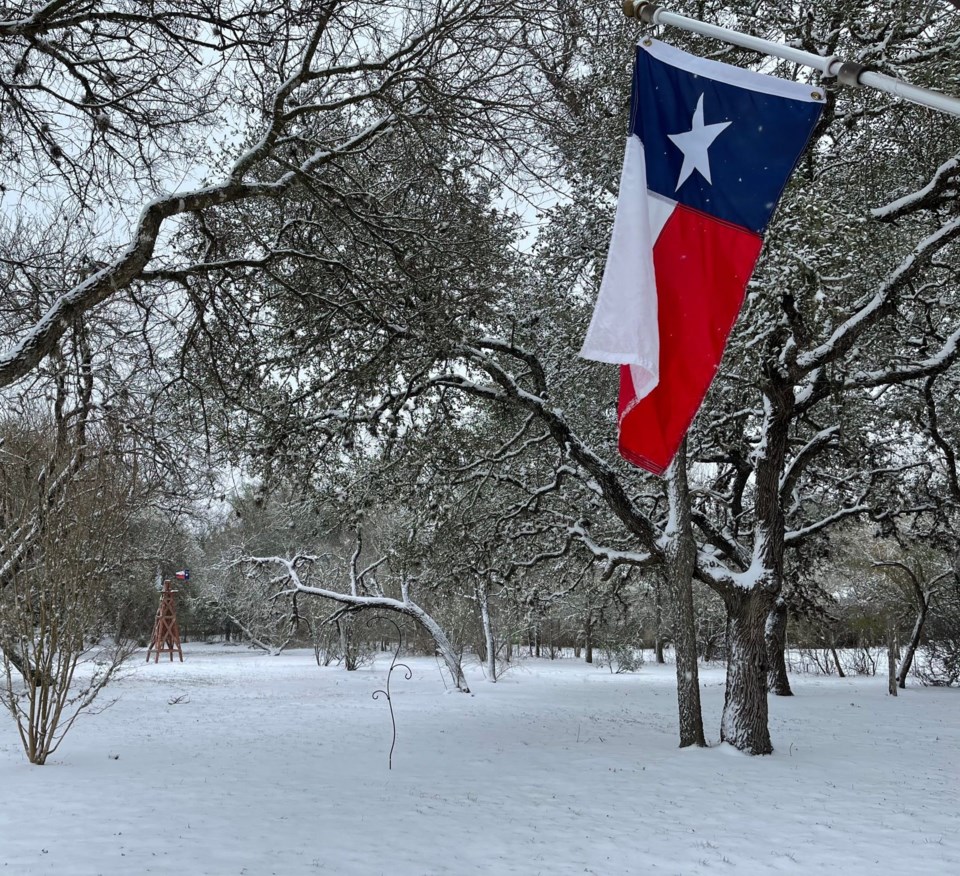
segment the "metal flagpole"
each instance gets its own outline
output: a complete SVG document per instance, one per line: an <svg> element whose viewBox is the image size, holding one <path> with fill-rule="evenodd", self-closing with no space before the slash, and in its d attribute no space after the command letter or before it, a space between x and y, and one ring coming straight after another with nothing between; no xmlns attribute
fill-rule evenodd
<svg viewBox="0 0 960 876"><path fill-rule="evenodd" d="M622 0L623 12L629 17L636 17L646 24L658 24L674 26L712 38L794 62L820 71L825 77L835 77L843 84L851 86L866 86L895 95L905 100L940 111L960 116L960 98L918 86L871 70L863 65L844 61L836 56L825 57L693 19L667 11L646 0Z"/></svg>

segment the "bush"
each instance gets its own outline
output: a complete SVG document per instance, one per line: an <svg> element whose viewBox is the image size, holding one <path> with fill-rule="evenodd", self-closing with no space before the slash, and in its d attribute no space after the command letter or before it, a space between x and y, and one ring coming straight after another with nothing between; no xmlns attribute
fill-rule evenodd
<svg viewBox="0 0 960 876"><path fill-rule="evenodd" d="M642 650L625 643L609 643L601 646L599 664L608 666L611 672L615 674L627 673L639 671L645 662Z"/></svg>
<svg viewBox="0 0 960 876"><path fill-rule="evenodd" d="M926 625L926 644L917 654L914 671L923 684L935 686L951 686L960 683L960 584L955 580L952 585L941 593L935 601Z"/></svg>
<svg viewBox="0 0 960 876"><path fill-rule="evenodd" d="M121 634L125 625L111 596L112 577L108 570L120 563L124 554L130 491L120 468L112 468L104 455L75 471L61 501L50 505L42 492L8 478L1 483L8 513L23 522L20 532L31 525L36 533L28 545L28 558L11 569L0 593L0 646L3 669L0 700L16 721L24 750L30 762L41 766L56 749L80 713L89 708L124 660L133 652L132 643Z"/></svg>

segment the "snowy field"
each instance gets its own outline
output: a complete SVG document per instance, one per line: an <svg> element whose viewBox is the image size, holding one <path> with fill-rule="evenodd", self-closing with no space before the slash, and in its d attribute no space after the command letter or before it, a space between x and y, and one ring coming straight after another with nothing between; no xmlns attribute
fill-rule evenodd
<svg viewBox="0 0 960 876"><path fill-rule="evenodd" d="M960 691L912 687L895 699L885 695L885 679L794 677L796 698L771 700L774 756L753 759L722 745L703 750L677 750L673 668L647 664L635 675L617 675L573 661L526 660L493 686L472 672L473 697L445 691L434 660L412 659L413 681L393 674L398 736L392 771L386 769L391 727L386 703L370 696L385 681L386 657L355 673L317 668L309 651L271 657L241 648L190 644L183 664L136 662L112 691L121 698L105 714L81 719L47 767L27 765L9 716L0 721L0 874L186 874L297 876L301 874L454 874L844 874L960 874ZM723 693L722 670L702 672L707 733L715 742Z"/></svg>

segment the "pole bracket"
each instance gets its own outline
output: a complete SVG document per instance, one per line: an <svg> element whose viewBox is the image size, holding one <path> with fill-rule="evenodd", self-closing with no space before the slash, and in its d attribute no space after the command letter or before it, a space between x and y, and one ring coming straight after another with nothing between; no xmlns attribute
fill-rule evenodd
<svg viewBox="0 0 960 876"><path fill-rule="evenodd" d="M860 80L863 73L871 69L865 65L853 62L843 62L837 73L837 79L841 84L852 87L862 87Z"/></svg>
<svg viewBox="0 0 960 876"><path fill-rule="evenodd" d="M657 4L650 2L644 2L635 7L635 14L644 24L651 25L655 23L655 17L660 8Z"/></svg>
<svg viewBox="0 0 960 876"><path fill-rule="evenodd" d="M654 17L660 8L657 4L643 0L622 0L622 8L626 17L639 19L643 23L649 25L654 24Z"/></svg>

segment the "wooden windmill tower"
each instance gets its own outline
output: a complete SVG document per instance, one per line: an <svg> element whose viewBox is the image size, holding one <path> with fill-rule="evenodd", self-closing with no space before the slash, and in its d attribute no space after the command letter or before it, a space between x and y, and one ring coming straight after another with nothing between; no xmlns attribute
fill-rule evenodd
<svg viewBox="0 0 960 876"><path fill-rule="evenodd" d="M157 663L161 653L169 653L171 662L175 652L179 654L180 662L184 662L179 629L176 615L175 594L180 591L171 589L171 580L165 580L155 621L151 642L149 646L146 659L148 663L152 652L154 653L154 659Z"/></svg>

